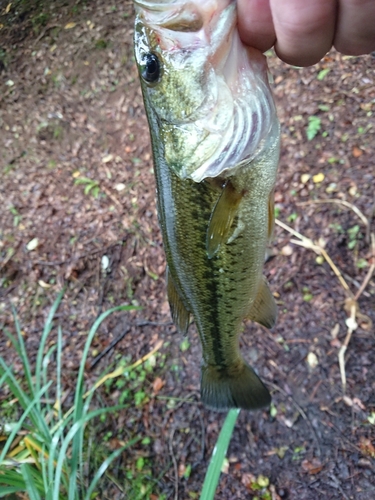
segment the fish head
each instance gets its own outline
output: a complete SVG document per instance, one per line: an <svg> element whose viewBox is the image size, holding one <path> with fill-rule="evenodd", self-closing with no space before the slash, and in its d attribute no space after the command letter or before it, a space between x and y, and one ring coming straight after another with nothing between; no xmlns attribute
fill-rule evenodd
<svg viewBox="0 0 375 500"><path fill-rule="evenodd" d="M135 53L154 146L161 152L165 162L181 179L188 178L200 183L203 179L221 176L225 173L232 175L242 162L247 161L258 154L272 125L275 115L272 97L268 84L267 69L264 56L257 50L244 47L237 33L236 3L231 0L205 0L188 2L180 0L136 0Z"/></svg>

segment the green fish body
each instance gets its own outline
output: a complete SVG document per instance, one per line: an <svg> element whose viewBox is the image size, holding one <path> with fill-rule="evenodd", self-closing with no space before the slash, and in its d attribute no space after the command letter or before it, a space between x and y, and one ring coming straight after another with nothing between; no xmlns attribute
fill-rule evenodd
<svg viewBox="0 0 375 500"><path fill-rule="evenodd" d="M270 328L276 321L276 305L262 273L266 247L272 235L274 219L273 196L279 153L279 125L268 83L265 59L257 50L244 48L237 35L235 2L228 0L205 0L199 4L166 0L157 3L140 0L136 4L138 10L135 28L135 50L145 105L151 133L157 188L159 217L168 266L168 297L174 322L180 332L187 333L191 315L195 320L202 346L203 357L201 381L201 396L204 403L214 409L236 408L255 409L270 405L270 395L263 383L243 358L238 347L244 319L250 319Z"/></svg>

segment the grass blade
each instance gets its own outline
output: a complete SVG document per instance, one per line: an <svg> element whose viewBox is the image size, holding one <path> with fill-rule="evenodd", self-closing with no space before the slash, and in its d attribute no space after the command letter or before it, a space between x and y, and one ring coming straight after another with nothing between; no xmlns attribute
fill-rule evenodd
<svg viewBox="0 0 375 500"><path fill-rule="evenodd" d="M127 444L123 446L119 449L114 451L101 465L97 471L86 493L84 500L90 500L96 486L98 482L109 466L112 462L114 460L126 449L141 440L140 436L132 439Z"/></svg>
<svg viewBox="0 0 375 500"><path fill-rule="evenodd" d="M40 343L37 355L35 373L35 388L37 393L40 389L41 379L41 372L43 364L43 354L45 345L49 334L52 328L53 323L53 319L63 297L65 290L63 289L58 295L56 299L51 308L46 321ZM41 404L39 401L38 405L38 409L40 412Z"/></svg>
<svg viewBox="0 0 375 500"><path fill-rule="evenodd" d="M232 435L236 421L240 411L239 409L231 409L228 413L213 451L209 466L206 474L200 498L200 500L213 500L219 479L223 463Z"/></svg>
<svg viewBox="0 0 375 500"><path fill-rule="evenodd" d="M30 500L41 500L41 497L39 493L35 483L35 479L32 474L31 471L31 467L27 464L22 464L20 468L21 472L26 484L27 492L29 496Z"/></svg>
<svg viewBox="0 0 375 500"><path fill-rule="evenodd" d="M101 323L112 313L118 311L127 310L125 311L140 309L139 307L131 306L117 306L106 311L97 318L90 330L86 341L80 364L80 368L77 379L74 403L74 413L73 422L77 422L82 418L84 405L83 402L84 374L87 359L92 341ZM76 430L73 442L71 468L71 482L75 482L77 473L78 461L79 461L81 470L82 468L82 460L78 460L81 454L83 439L83 425ZM69 499L72 500L72 498L69 493ZM80 473L82 476L82 469Z"/></svg>
<svg viewBox="0 0 375 500"><path fill-rule="evenodd" d="M21 428L24 421L30 412L31 413L34 409L34 407L38 402L49 386L44 386L39 392L26 408L23 414L17 423L12 430L12 431L8 437L0 455L0 467L16 435ZM39 416L40 419L44 421L43 417ZM35 429L40 429L36 424ZM49 385L53 382L51 382L47 385Z"/></svg>

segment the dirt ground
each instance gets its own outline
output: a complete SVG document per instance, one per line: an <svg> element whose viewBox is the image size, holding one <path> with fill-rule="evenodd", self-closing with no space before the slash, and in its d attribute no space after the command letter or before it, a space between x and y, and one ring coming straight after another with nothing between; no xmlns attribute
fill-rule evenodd
<svg viewBox="0 0 375 500"><path fill-rule="evenodd" d="M155 188L148 130L132 51L133 13L132 2L54 1L41 11L39 2L27 9L22 2L0 2L0 293L0 329L15 330L10 304L15 304L31 360L35 357L44 321L57 294L65 285L66 291L56 318L64 332L64 385L72 389L87 331L99 313L117 304L140 305L141 311L116 313L103 323L94 341L87 373L88 382L122 358L135 361L164 340L154 368L146 374L137 400L118 421L108 421L101 431L113 433L109 445L138 434L149 438L120 457L117 468L126 470L127 487L103 492L101 498L198 499L207 466L225 415L205 409L199 401L200 346L194 326L185 340L179 336L171 323L165 289L165 262L155 206ZM282 131L282 151L276 194L277 219L325 248L351 291L347 292L327 262L313 251L290 242L299 238L276 226L273 256L264 269L279 306L279 320L272 332L247 322L240 348L273 393L272 411L240 412L216 498L224 500L263 498L300 500L333 499L369 500L375 498L375 372L374 368L375 278L368 273L375 258L369 234L375 231L373 219L375 203L375 56L344 57L332 51L318 66L305 69L290 67L270 56L270 62ZM347 387L344 395L337 356L351 324L355 327L345 356ZM350 295L360 294L355 324L350 323ZM151 486L146 492L131 483L138 471ZM12 355L4 333L0 333L0 354L10 359ZM114 405L122 390L116 386L102 396Z"/></svg>

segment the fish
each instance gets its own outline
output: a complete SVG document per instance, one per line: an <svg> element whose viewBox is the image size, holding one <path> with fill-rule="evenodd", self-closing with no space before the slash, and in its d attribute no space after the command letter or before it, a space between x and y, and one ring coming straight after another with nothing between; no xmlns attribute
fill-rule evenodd
<svg viewBox="0 0 375 500"><path fill-rule="evenodd" d="M156 179L158 213L167 263L167 292L172 318L179 333L186 334L193 316L202 346L201 385L201 399L207 407L218 410L233 408L255 410L268 406L271 401L270 392L240 352L239 341L245 320L251 320L270 329L275 325L278 309L263 272L266 250L272 238L274 222L274 190L280 151L280 128L269 80L266 57L257 50L244 45L238 35L236 2L232 0L135 0L134 50L150 132Z"/></svg>

